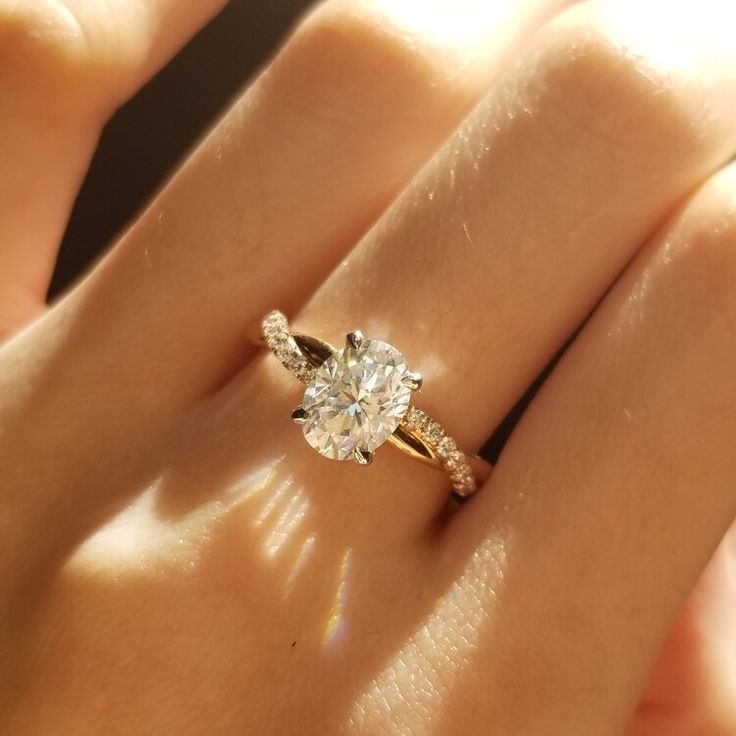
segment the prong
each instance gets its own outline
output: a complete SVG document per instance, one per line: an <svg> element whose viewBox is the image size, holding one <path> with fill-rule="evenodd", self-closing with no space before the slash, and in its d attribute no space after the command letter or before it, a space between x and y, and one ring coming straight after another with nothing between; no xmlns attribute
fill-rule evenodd
<svg viewBox="0 0 736 736"><path fill-rule="evenodd" d="M302 424L306 422L307 418L307 413L305 409L300 405L294 409L291 416L293 421L298 424Z"/></svg>
<svg viewBox="0 0 736 736"><path fill-rule="evenodd" d="M354 458L357 463L361 465L367 465L371 463L373 459L373 452L356 448L354 452Z"/></svg>
<svg viewBox="0 0 736 736"><path fill-rule="evenodd" d="M360 330L356 330L351 332L346 335L346 346L349 348L358 349L362 343L364 338L363 334Z"/></svg>
<svg viewBox="0 0 736 736"><path fill-rule="evenodd" d="M402 381L405 385L409 387L413 390L418 390L421 388L423 381L422 375L418 372L411 371L407 371L404 375Z"/></svg>

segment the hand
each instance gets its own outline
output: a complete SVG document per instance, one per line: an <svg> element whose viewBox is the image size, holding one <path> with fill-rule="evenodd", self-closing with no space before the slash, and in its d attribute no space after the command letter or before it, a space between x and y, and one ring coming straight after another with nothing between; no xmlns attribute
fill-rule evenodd
<svg viewBox="0 0 736 736"><path fill-rule="evenodd" d="M558 734L736 734L734 545L725 534L736 513L736 167L724 167L736 146L736 12L726 3L518 0L496 3L332 0L317 8L105 259L61 301L46 311L43 295L71 203L105 119L218 8L218 0L93 3L0 2L1 135L0 206L0 408L1 709L8 734ZM369 468L324 460L308 447L288 416L301 397L299 384L249 339L261 316L274 307L287 311L299 328L335 342L351 328L391 341L425 374L421 404L445 423L466 448L479 447L586 314L591 316L518 424L490 479L468 503L447 514L447 479L384 447Z"/></svg>

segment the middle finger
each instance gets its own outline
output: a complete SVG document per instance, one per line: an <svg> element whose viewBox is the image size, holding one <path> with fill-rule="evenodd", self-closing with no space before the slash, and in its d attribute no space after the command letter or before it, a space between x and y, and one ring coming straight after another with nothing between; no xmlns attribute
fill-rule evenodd
<svg viewBox="0 0 736 736"><path fill-rule="evenodd" d="M729 155L734 146L736 53L724 29L735 11L716 3L675 9L653 2L644 14L637 3L616 1L576 6L546 28L534 53L485 99L398 202L318 292L296 322L299 330L333 340L354 327L398 346L425 379L426 395L416 401L450 428L468 448L478 446L589 310L671 206ZM379 461L395 474L399 460L383 453ZM661 18L668 13L668 38L662 39ZM426 493L416 497L431 506L438 502ZM707 28L694 21L708 16ZM418 485L429 479L417 471Z"/></svg>

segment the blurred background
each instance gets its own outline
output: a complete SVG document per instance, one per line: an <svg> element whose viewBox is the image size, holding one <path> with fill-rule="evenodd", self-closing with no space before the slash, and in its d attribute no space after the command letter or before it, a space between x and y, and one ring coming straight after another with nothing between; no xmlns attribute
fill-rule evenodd
<svg viewBox="0 0 736 736"><path fill-rule="evenodd" d="M226 109L237 94L273 54L300 16L313 4L311 0L232 0L223 12L192 40L182 52L112 118L105 130L88 174L77 200L61 249L51 288L52 299L68 288L111 243L174 171L190 150ZM565 345L500 425L483 449L483 455L494 463L514 425L563 351Z"/></svg>

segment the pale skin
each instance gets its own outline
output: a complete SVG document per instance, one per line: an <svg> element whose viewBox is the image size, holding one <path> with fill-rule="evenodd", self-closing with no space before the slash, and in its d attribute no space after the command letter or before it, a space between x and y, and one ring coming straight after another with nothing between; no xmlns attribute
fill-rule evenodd
<svg viewBox="0 0 736 736"><path fill-rule="evenodd" d="M328 0L303 20L285 46L104 259L59 304L45 305L46 287L69 211L104 122L223 4L219 0L0 1L0 482L0 706L7 734L531 734L736 735L736 545L729 530L736 511L736 169L726 164L736 148L736 13L729 3L515 0L494 3ZM416 401L446 424L466 448L477 448L587 314L596 309L515 429L490 479L469 503L448 511L446 478L385 445L369 467L327 461L309 448L289 416L301 397L301 385L251 342L261 316L274 307L287 311L295 326L337 344L353 328L396 344L425 379Z"/></svg>

